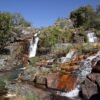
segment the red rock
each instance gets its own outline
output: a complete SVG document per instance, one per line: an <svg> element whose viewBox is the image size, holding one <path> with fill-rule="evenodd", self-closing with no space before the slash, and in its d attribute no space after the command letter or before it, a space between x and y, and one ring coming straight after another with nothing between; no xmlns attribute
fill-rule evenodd
<svg viewBox="0 0 100 100"><path fill-rule="evenodd" d="M55 90L64 91L69 91L75 88L77 84L77 78L75 76L71 75L72 74L67 75L56 73L57 74L52 74L48 76L47 77L47 84L48 88L57 89Z"/></svg>
<svg viewBox="0 0 100 100"><path fill-rule="evenodd" d="M66 75L63 75L63 74L59 76L58 85L58 87L57 88L64 91L69 91L75 88L77 84L77 78L74 76L70 74Z"/></svg>

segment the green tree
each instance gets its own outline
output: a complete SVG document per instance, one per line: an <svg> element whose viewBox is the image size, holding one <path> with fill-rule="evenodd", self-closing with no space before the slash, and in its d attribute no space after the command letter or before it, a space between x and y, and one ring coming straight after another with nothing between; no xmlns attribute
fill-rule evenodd
<svg viewBox="0 0 100 100"><path fill-rule="evenodd" d="M13 14L6 12L0 12L0 50L4 48L9 42L12 36L13 36L13 31L16 29L13 29L17 26L23 26L27 27L32 25L24 19L19 13Z"/></svg>
<svg viewBox="0 0 100 100"><path fill-rule="evenodd" d="M88 5L88 6L81 7L76 10L72 12L71 11L70 17L74 22L74 26L77 27L83 26L85 29L94 28L99 28L99 26L98 26L100 21L100 17L92 7L93 6Z"/></svg>
<svg viewBox="0 0 100 100"><path fill-rule="evenodd" d="M11 35L11 31L13 27L12 16L11 18L10 13L0 12L0 49L4 48L5 46L8 42L11 37L12 33Z"/></svg>

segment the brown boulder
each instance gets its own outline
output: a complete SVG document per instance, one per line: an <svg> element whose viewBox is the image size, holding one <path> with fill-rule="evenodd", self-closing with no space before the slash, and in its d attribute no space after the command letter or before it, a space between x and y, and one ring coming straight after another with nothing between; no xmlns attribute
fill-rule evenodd
<svg viewBox="0 0 100 100"><path fill-rule="evenodd" d="M99 86L100 88L100 73L95 73L88 75L88 77L91 81L96 82Z"/></svg>
<svg viewBox="0 0 100 100"><path fill-rule="evenodd" d="M58 90L57 86L58 82L58 73L52 73L48 75L47 78L47 84L48 88L50 88Z"/></svg>
<svg viewBox="0 0 100 100"><path fill-rule="evenodd" d="M59 74L58 87L57 88L63 91L70 91L76 87L77 83L77 78L74 76L70 74L64 75L65 74L61 74L60 76Z"/></svg>
<svg viewBox="0 0 100 100"><path fill-rule="evenodd" d="M82 94L85 99L89 99L90 98L94 95L98 93L98 89L96 84L95 83L91 81L87 78L84 83L83 85L82 83Z"/></svg>
<svg viewBox="0 0 100 100"><path fill-rule="evenodd" d="M69 91L75 88L77 84L77 78L74 76L70 74L51 74L51 76L50 74L48 78L47 76L47 86L50 88L55 89L61 91Z"/></svg>
<svg viewBox="0 0 100 100"><path fill-rule="evenodd" d="M69 91L75 88L77 84L77 80L76 76L70 74L66 74L54 73L50 73L46 75L44 75L36 76L34 82L38 85L43 85L47 87L48 88L61 91Z"/></svg>

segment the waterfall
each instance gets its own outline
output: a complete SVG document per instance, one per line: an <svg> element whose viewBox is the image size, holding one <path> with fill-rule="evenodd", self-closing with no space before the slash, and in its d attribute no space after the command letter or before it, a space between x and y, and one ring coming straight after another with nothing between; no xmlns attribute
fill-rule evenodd
<svg viewBox="0 0 100 100"><path fill-rule="evenodd" d="M77 97L79 94L80 88L80 84L85 80L86 76L90 74L92 70L93 64L92 66L92 61L95 61L96 62L100 60L100 50L95 56L91 56L86 59L82 61L81 61L79 70L78 71L77 73L76 71L77 76L77 80L79 80L79 82L77 86L75 86L77 87L72 90L68 92L58 92L58 95L65 96L71 98Z"/></svg>
<svg viewBox="0 0 100 100"><path fill-rule="evenodd" d="M89 32L87 35L89 43L90 42L97 42L97 38L95 33L93 32Z"/></svg>
<svg viewBox="0 0 100 100"><path fill-rule="evenodd" d="M66 54L66 57L62 57L61 59L61 63L64 63L71 60L74 56L75 54L75 50L71 50L71 51L68 52L70 53Z"/></svg>
<svg viewBox="0 0 100 100"><path fill-rule="evenodd" d="M36 56L37 46L39 39L38 35L37 37L38 33L36 33L32 38L30 42L29 53L29 58L34 57ZM34 41L34 39L35 39L35 40Z"/></svg>

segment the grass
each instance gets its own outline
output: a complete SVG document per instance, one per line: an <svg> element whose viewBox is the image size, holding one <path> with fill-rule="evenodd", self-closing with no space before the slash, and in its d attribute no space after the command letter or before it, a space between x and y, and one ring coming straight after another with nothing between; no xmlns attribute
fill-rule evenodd
<svg viewBox="0 0 100 100"><path fill-rule="evenodd" d="M25 100L39 100L39 98L35 95L31 95L27 96Z"/></svg>
<svg viewBox="0 0 100 100"><path fill-rule="evenodd" d="M39 57L33 57L31 58L30 59L30 63L33 67L36 63L37 62L39 61Z"/></svg>
<svg viewBox="0 0 100 100"><path fill-rule="evenodd" d="M1 90L5 89L5 87L6 83L2 80L4 79L0 79L0 90L3 91Z"/></svg>

